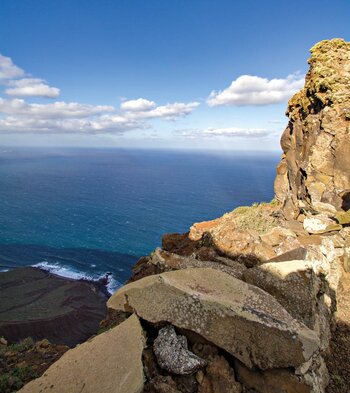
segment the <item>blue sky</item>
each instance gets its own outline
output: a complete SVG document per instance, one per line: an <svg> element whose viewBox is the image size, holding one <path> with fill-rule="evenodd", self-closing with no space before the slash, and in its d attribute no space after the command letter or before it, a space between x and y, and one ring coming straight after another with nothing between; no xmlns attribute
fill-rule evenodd
<svg viewBox="0 0 350 393"><path fill-rule="evenodd" d="M0 0L0 145L66 146L101 146L171 148L249 149L278 150L280 135L286 123L285 111L288 98L302 85L306 70L310 47L320 40L338 37L350 40L350 2L346 0L291 1L161 0L69 0Z"/></svg>

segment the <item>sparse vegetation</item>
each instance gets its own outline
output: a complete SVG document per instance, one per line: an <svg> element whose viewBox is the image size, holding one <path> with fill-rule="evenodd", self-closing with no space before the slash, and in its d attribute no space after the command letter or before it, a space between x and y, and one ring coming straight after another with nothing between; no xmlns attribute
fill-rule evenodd
<svg viewBox="0 0 350 393"><path fill-rule="evenodd" d="M254 230L261 234L266 232L274 227L278 225L278 220L270 214L279 208L279 203L275 198L270 202L254 203L250 206L241 206L237 208L227 215L233 216L237 226L243 229L249 229Z"/></svg>
<svg viewBox="0 0 350 393"><path fill-rule="evenodd" d="M18 363L15 367L5 368L5 371L1 366L0 383L0 393L9 393L14 392L21 388L25 383L39 376L25 361L21 361L23 362ZM0 360L2 365L6 364L8 358L16 358L21 357L21 353L31 350L34 346L34 342L32 338L27 338L21 341L10 345L0 345Z"/></svg>

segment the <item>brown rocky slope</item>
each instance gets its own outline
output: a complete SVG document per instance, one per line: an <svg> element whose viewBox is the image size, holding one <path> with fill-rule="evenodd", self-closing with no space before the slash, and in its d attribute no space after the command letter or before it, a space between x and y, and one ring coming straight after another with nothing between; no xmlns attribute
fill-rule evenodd
<svg viewBox="0 0 350 393"><path fill-rule="evenodd" d="M350 313L349 287L350 225L349 199L350 185L349 149L350 141L350 44L340 39L321 41L311 49L310 69L306 77L305 87L288 102L289 123L282 137L283 158L278 166L275 186L276 200L270 203L238 208L218 219L193 225L189 233L164 235L162 248L141 259L134 268L130 282L115 293L108 301L108 317L103 326L111 330L68 352L40 378L25 387L23 392L32 392L49 387L59 392L96 392L96 386L101 386L100 392L215 393L343 393L350 391L350 377L348 365ZM91 367L94 383L89 387L90 376L84 381L85 367ZM127 356L112 356L111 348ZM83 363L74 362L81 355ZM137 379L130 379L129 375L137 375ZM91 361L95 358L99 360L96 365Z"/></svg>

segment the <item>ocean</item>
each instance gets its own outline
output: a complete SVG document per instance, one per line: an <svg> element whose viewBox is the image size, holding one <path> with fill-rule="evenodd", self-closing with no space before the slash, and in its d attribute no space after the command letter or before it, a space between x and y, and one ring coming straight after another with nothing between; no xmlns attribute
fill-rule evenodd
<svg viewBox="0 0 350 393"><path fill-rule="evenodd" d="M0 270L5 271L14 267L30 265L38 266L67 277L97 279L108 272L112 274L108 289L112 292L130 276L131 268L138 258L149 253L161 244L161 238L164 233L177 232L184 233L195 222L213 219L239 206L272 199L276 164L281 156L277 153L243 152L218 152L105 149L0 148Z"/></svg>

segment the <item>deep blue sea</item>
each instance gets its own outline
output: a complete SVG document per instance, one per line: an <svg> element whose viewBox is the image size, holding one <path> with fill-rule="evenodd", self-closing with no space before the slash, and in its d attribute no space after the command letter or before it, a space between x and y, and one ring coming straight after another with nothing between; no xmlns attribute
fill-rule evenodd
<svg viewBox="0 0 350 393"><path fill-rule="evenodd" d="M273 184L279 153L257 153L129 150L117 149L29 149L0 148L0 271L23 265L36 265L69 277L85 277L97 278L109 271L113 274L109 289L113 290L129 277L131 268L140 256L147 254L160 245L162 234L172 232L186 232L194 222L213 219L240 205L248 205L257 201L270 201L273 197Z"/></svg>

